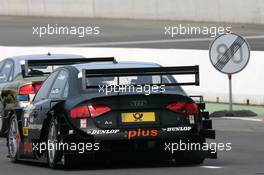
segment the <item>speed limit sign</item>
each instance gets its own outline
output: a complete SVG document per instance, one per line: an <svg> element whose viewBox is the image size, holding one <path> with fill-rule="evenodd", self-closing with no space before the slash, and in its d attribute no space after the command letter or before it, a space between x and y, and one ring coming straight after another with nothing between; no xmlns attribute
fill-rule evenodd
<svg viewBox="0 0 264 175"><path fill-rule="evenodd" d="M209 54L212 65L219 71L223 73L230 74L238 73L239 72L245 68L248 63L250 56L250 51L249 46L245 39L238 35L233 33L226 33L228 34L223 34L216 38L211 44Z"/></svg>
<svg viewBox="0 0 264 175"><path fill-rule="evenodd" d="M232 114L232 75L241 71L246 67L249 61L250 55L250 49L248 44L244 38L236 34L232 33L227 33L219 36L213 41L211 45L209 50L209 54L210 60L213 66L219 71L223 73L228 74L229 86L229 109L231 116Z"/></svg>

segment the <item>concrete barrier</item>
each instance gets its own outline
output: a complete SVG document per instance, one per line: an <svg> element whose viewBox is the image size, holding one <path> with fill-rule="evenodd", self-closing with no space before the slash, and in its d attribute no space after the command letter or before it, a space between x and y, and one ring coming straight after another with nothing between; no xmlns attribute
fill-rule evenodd
<svg viewBox="0 0 264 175"><path fill-rule="evenodd" d="M50 47L0 47L1 59L12 56L30 54L41 54L50 52L53 53L59 53L80 54L89 57L105 57L114 56L119 61L136 61L155 62L165 66L175 66L200 65L200 86L185 86L184 88L190 95L204 95L205 100L215 102L218 97L220 102L228 102L228 76L219 72L210 64L208 51L203 50L159 49L136 49L114 48L68 48L56 47L58 48ZM251 59L245 69L241 72L233 76L233 99L235 103L246 103L247 99L252 104L264 105L264 83L263 78L264 52L260 51L251 51Z"/></svg>
<svg viewBox="0 0 264 175"><path fill-rule="evenodd" d="M165 20L176 20L199 21L229 22L232 23L249 23L264 24L264 0L213 0L166 0L146 0L148 1L140 0L0 0L0 15L12 15L35 16L48 16L71 17L119 18L142 19Z"/></svg>

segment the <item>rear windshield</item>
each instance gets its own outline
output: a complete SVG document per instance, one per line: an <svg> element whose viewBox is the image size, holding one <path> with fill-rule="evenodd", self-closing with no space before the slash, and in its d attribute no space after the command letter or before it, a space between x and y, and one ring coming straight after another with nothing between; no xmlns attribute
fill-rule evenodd
<svg viewBox="0 0 264 175"><path fill-rule="evenodd" d="M128 76L122 77L121 75L118 79L118 77L90 77L86 78L87 87L91 86L106 85L148 85L166 83L166 84L171 83L175 83L175 80L171 77L167 76L153 75L152 76L146 75L143 76Z"/></svg>
<svg viewBox="0 0 264 175"><path fill-rule="evenodd" d="M13 62L10 60L6 60L8 61L2 62L0 64L0 83L2 83L7 82L11 77L12 79L12 74L11 76L13 69Z"/></svg>
<svg viewBox="0 0 264 175"><path fill-rule="evenodd" d="M137 86L137 87L141 85L144 86L149 86L153 87L155 86L159 88L164 84L168 85L172 83L177 83L173 76L169 75L146 75L142 76L135 76L105 77L87 77L86 80L86 86L89 90L96 89L102 87L106 88L110 86L117 88L116 86L118 86L118 88L125 88L131 88L132 85ZM177 90L182 91L182 88L179 86L174 86L176 85L172 86L164 86L161 88L166 89L162 91L162 92L169 91L173 90L173 91ZM157 92L161 92L161 91L159 91ZM123 89L122 90L123 93Z"/></svg>
<svg viewBox="0 0 264 175"><path fill-rule="evenodd" d="M59 67L62 67L60 66L30 66L30 68L28 70L28 74L32 76L42 76L50 74L52 72Z"/></svg>

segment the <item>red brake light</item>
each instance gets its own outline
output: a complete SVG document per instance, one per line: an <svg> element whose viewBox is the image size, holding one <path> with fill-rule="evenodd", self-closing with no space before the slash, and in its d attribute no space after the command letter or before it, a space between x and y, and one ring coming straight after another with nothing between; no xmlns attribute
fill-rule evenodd
<svg viewBox="0 0 264 175"><path fill-rule="evenodd" d="M25 85L19 88L19 95L31 94L35 94L35 90L32 84L27 84L29 85Z"/></svg>
<svg viewBox="0 0 264 175"><path fill-rule="evenodd" d="M179 102L175 102L173 103L172 103L166 106L166 108L172 111L186 115L197 115L198 113L198 106L194 103Z"/></svg>
<svg viewBox="0 0 264 175"><path fill-rule="evenodd" d="M40 89L41 85L40 83L34 83L36 84L31 85L33 84L28 84L20 87L19 90L19 95L20 95L34 94Z"/></svg>
<svg viewBox="0 0 264 175"><path fill-rule="evenodd" d="M94 118L103 114L111 110L108 106L102 105L90 105L86 106L81 106L73 108L70 112L70 116L74 119L90 118Z"/></svg>
<svg viewBox="0 0 264 175"><path fill-rule="evenodd" d="M108 106L102 105L89 105L88 107L91 114L91 117L94 118L103 114L111 110Z"/></svg>
<svg viewBox="0 0 264 175"><path fill-rule="evenodd" d="M70 114L71 118L76 119L89 118L91 116L89 111L88 106L78 106L80 107L73 108L70 112Z"/></svg>
<svg viewBox="0 0 264 175"><path fill-rule="evenodd" d="M38 92L38 91L41 87L41 83L35 83L34 86L36 92Z"/></svg>

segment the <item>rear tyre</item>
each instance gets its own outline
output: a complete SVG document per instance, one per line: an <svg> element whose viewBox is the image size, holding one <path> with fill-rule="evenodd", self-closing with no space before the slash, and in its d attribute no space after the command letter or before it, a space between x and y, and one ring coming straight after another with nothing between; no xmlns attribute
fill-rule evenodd
<svg viewBox="0 0 264 175"><path fill-rule="evenodd" d="M4 127L5 129L4 124L4 107L1 101L0 104L0 136L5 136Z"/></svg>
<svg viewBox="0 0 264 175"><path fill-rule="evenodd" d="M56 149L56 145L59 141L58 128L58 124L56 119L54 118L52 118L49 125L48 134L46 142L47 146L47 161L50 168L56 169L58 166L58 160L59 162L61 158L60 154L60 150L58 150Z"/></svg>
<svg viewBox="0 0 264 175"><path fill-rule="evenodd" d="M198 158L194 156L181 156L177 158L175 158L176 162L180 164L191 165L198 165L203 163L205 159L206 158Z"/></svg>
<svg viewBox="0 0 264 175"><path fill-rule="evenodd" d="M18 125L17 118L15 114L11 117L9 128L8 130L7 141L8 149L10 160L13 162L17 162L18 160L18 154L20 143L21 143L19 130Z"/></svg>
<svg viewBox="0 0 264 175"><path fill-rule="evenodd" d="M187 151L179 152L179 153L174 155L174 159L175 159L177 163L191 165L198 165L203 163L205 159L205 153L201 150L195 150L191 151ZM204 138L200 138L198 139L190 139L192 140L188 143L198 143L202 146L205 141L205 139Z"/></svg>
<svg viewBox="0 0 264 175"><path fill-rule="evenodd" d="M62 164L64 168L69 169L70 169L76 166L76 163L72 155L70 154L64 154L62 158Z"/></svg>

